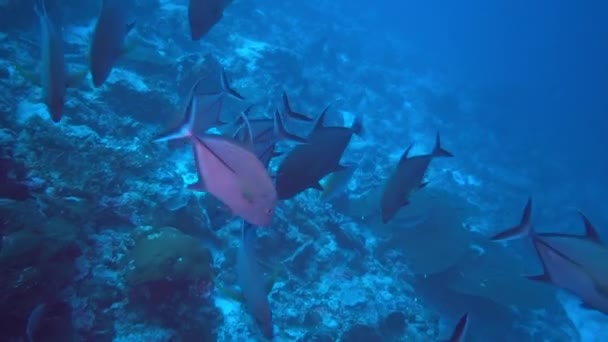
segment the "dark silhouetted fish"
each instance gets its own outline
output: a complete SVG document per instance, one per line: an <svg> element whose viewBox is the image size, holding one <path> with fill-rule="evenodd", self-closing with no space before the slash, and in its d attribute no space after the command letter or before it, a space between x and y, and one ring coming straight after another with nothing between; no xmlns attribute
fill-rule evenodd
<svg viewBox="0 0 608 342"><path fill-rule="evenodd" d="M54 122L59 122L62 116L64 105L64 98L66 93L67 81L63 45L63 41L59 30L57 30L51 21L47 13L44 0L38 0L35 9L38 16L41 29L41 46L42 50L41 71L41 79L44 96L44 101Z"/></svg>
<svg viewBox="0 0 608 342"><path fill-rule="evenodd" d="M231 0L189 0L188 14L191 36L192 40L198 40L205 36L211 29L222 18L224 9L233 1Z"/></svg>
<svg viewBox="0 0 608 342"><path fill-rule="evenodd" d="M544 273L534 276L528 276L529 279L550 284L570 292L581 298L585 307L603 312L608 315L608 261L608 249L600 240L599 235L587 217L580 213L586 230L584 235L557 233L536 233L532 225L528 223L530 228L524 231L532 238L533 244L541 261ZM531 213L525 213L529 206L527 205L523 215L529 217ZM518 234L513 236L525 237L527 234Z"/></svg>
<svg viewBox="0 0 608 342"><path fill-rule="evenodd" d="M90 54L90 69L94 86L97 87L101 86L109 76L114 65L118 58L123 54L125 38L135 25L135 20L132 13L134 5L133 0L103 0L101 12L97 21L93 37Z"/></svg>
<svg viewBox="0 0 608 342"><path fill-rule="evenodd" d="M246 307L257 323L265 337L271 339L273 338L273 331L272 314L268 297L268 293L262 270L258 263L255 249L257 236L256 233L256 227L244 222L242 230L242 238L241 245L237 254L237 269L238 281Z"/></svg>
<svg viewBox="0 0 608 342"><path fill-rule="evenodd" d="M506 230L495 235L490 238L493 241L507 241L520 238L529 235L532 230L531 219L532 201L530 196L529 198L523 212L523 214L519 224L512 228Z"/></svg>
<svg viewBox="0 0 608 342"><path fill-rule="evenodd" d="M425 175L432 160L437 157L452 157L453 155L441 147L439 133L437 133L436 142L434 149L430 154L407 157L413 145L410 145L402 155L395 170L385 185L381 200L382 222L386 223L391 220L402 207L408 205L410 196L413 192L427 185L423 180Z"/></svg>
<svg viewBox="0 0 608 342"><path fill-rule="evenodd" d="M187 138L193 135L205 133L208 129L225 124L221 118L223 101L226 96L231 96L240 100L244 99L240 94L230 87L228 80L224 72L222 70L222 81L220 89L209 92L205 83L205 78L198 79L192 87L190 91L183 118L181 122L178 126L156 138L155 141L158 142Z"/></svg>
<svg viewBox="0 0 608 342"><path fill-rule="evenodd" d="M216 135L207 134L200 136L193 136L193 146L197 171L199 178L197 183L190 185L191 189L209 192L231 209L233 213L241 217L249 223L266 227L270 226L277 200L277 194L273 183L265 167L253 152L231 139Z"/></svg>
<svg viewBox="0 0 608 342"><path fill-rule="evenodd" d="M357 116L351 127L326 127L322 125L328 109L328 106L319 117L308 139L307 143L296 146L285 158L279 166L276 177L276 183L279 199L288 199L309 188L323 190L319 182L325 176L333 172L342 171L345 167L340 164L342 156L351 139L353 134L362 134L362 124L361 117Z"/></svg>
<svg viewBox="0 0 608 342"><path fill-rule="evenodd" d="M251 137L242 123L243 120L241 116L237 122L238 128L233 136L237 140L245 142L251 140L253 144L253 149L255 153L264 165L268 167L269 162L272 158L282 155L276 149L277 143L281 141L290 141L300 143L307 143L306 139L292 133L285 128L284 119L279 111L276 109L273 119L267 118L259 118L249 119L251 130ZM245 111L246 117L251 107Z"/></svg>

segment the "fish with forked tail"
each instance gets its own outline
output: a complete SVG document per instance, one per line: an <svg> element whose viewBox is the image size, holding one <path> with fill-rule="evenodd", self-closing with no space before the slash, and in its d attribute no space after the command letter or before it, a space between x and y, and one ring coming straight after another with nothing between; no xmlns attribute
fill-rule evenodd
<svg viewBox="0 0 608 342"><path fill-rule="evenodd" d="M568 291L580 298L584 307L596 310L608 315L608 257L608 248L601 240L597 231L586 216L579 212L584 224L585 231L584 235L560 233L538 233L534 231L534 226L530 223L531 209L531 199L529 199L524 211L522 222L519 226L494 236L501 236L515 238L530 237L541 262L543 271L540 275L528 276L529 279L553 285L558 288Z"/></svg>
<svg viewBox="0 0 608 342"><path fill-rule="evenodd" d="M329 108L327 106L318 118L306 144L297 145L285 158L279 166L276 177L276 185L279 199L286 199L291 198L303 191L311 188L323 190L319 181L330 173L344 170L346 167L339 163L353 135L361 135L363 130L362 119L360 115L356 116L351 127L327 127L323 125L325 116Z"/></svg>
<svg viewBox="0 0 608 342"><path fill-rule="evenodd" d="M410 195L415 191L422 188L428 184L423 179L432 160L437 157L453 157L451 153L441 147L440 136L437 132L435 146L432 152L429 154L410 157L408 156L413 144L408 147L402 155L395 170L391 176L386 182L381 199L382 223L388 223L395 215L399 209L409 204Z"/></svg>

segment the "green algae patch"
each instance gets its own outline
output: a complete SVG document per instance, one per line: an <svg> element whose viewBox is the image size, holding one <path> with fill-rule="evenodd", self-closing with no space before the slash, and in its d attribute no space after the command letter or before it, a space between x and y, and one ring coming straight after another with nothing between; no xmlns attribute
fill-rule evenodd
<svg viewBox="0 0 608 342"><path fill-rule="evenodd" d="M166 227L149 231L137 239L135 246L131 251L129 269L126 274L126 280L131 287L147 283L166 280L171 281L195 281L205 279L211 279L212 275L211 263L212 257L208 249L204 248L199 240L191 236L185 234L173 227Z"/></svg>

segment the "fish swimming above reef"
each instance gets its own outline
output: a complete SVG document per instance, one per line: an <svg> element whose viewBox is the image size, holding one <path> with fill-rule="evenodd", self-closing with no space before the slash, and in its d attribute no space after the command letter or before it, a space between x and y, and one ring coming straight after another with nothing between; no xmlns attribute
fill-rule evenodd
<svg viewBox="0 0 608 342"><path fill-rule="evenodd" d="M188 11L188 16L191 36L192 40L199 40L205 36L210 31L213 26L219 22L223 15L224 10L233 0L189 0Z"/></svg>
<svg viewBox="0 0 608 342"><path fill-rule="evenodd" d="M327 106L318 118L306 144L299 145L289 152L279 166L276 177L276 183L279 199L286 199L291 198L305 190L311 188L323 190L319 182L322 178L331 173L344 170L345 166L341 165L340 160L354 133L361 136L363 128L361 115L356 117L351 127L327 127L323 125L324 119L329 108Z"/></svg>
<svg viewBox="0 0 608 342"><path fill-rule="evenodd" d="M242 241L237 253L237 271L238 281L244 302L247 309L253 317L266 338L273 339L273 334L272 314L268 298L268 292L267 285L257 259L255 249L257 237L256 232L256 227L244 222L242 230Z"/></svg>
<svg viewBox="0 0 608 342"><path fill-rule="evenodd" d="M99 87L104 83L109 76L114 65L117 60L125 51L125 38L135 25L135 19L133 14L134 4L134 0L103 0L100 14L96 24L92 40L90 54L90 70L92 77L94 86Z"/></svg>
<svg viewBox="0 0 608 342"><path fill-rule="evenodd" d="M244 124L243 115L236 121L239 126L233 135L233 138L246 143L250 141L253 145L253 150L263 164L268 167L270 160L275 157L282 155L276 148L277 143L281 141L290 141L298 143L307 143L306 139L290 132L285 128L283 115L276 109L273 118L249 118L251 132L249 133ZM251 108L250 106L244 113L246 117Z"/></svg>
<svg viewBox="0 0 608 342"><path fill-rule="evenodd" d="M189 94L182 121L173 129L160 135L155 141L159 142L187 138L193 135L205 133L208 129L226 124L221 118L222 110L222 105L225 97L230 96L239 100L244 99L240 94L230 87L227 77L222 70L222 85L220 89L212 92L207 92L205 82L206 78L199 78L192 87Z"/></svg>
<svg viewBox="0 0 608 342"><path fill-rule="evenodd" d="M388 223L395 215L399 209L409 204L409 199L412 193L425 186L429 183L423 180L425 175L432 160L437 157L452 157L452 154L441 147L439 132L437 133L435 146L433 150L430 154L421 155L410 157L408 156L413 144L408 147L402 155L393 173L387 181L381 198L382 223Z"/></svg>
<svg viewBox="0 0 608 342"><path fill-rule="evenodd" d="M38 16L41 30L41 46L42 50L41 69L41 75L40 79L42 83L44 100L53 121L58 123L62 116L64 108L64 98L66 94L66 88L68 85L68 78L66 75L66 71L62 36L50 19L47 13L44 0L37 0L34 10Z"/></svg>
<svg viewBox="0 0 608 342"><path fill-rule="evenodd" d="M213 195L230 208L232 212L252 224L264 227L270 226L277 200L277 194L272 180L265 167L253 152L246 147L231 139L218 135L206 134L200 136L192 135L193 147L197 172L199 178L198 182L189 186L192 190L206 191Z"/></svg>
<svg viewBox="0 0 608 342"><path fill-rule="evenodd" d="M585 230L584 235L560 233L536 233L531 225L527 222L528 230L521 230L528 234L520 234L521 237L530 236L543 268L543 274L528 277L529 279L549 284L572 293L580 298L584 307L596 310L608 315L608 247L602 242L596 229L584 214L579 213L583 221ZM524 217L530 217L531 199L525 209Z"/></svg>

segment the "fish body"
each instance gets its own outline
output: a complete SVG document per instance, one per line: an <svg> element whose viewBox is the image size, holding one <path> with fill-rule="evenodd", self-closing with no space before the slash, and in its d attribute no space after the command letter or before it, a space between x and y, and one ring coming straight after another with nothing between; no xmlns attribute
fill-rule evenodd
<svg viewBox="0 0 608 342"><path fill-rule="evenodd" d="M597 310L608 315L608 295L602 286L585 265L577 263L573 258L560 251L540 237L533 237L534 246L543 265L544 273L540 275L529 277L530 279L552 284L557 287L570 292L576 295L581 299L584 306L588 308ZM605 282L603 286L607 286Z"/></svg>
<svg viewBox="0 0 608 342"><path fill-rule="evenodd" d="M63 42L60 32L54 25L50 19L47 13L44 0L39 0L35 8L35 12L37 13L41 30L41 46L42 50L41 71L41 79L43 90L44 101L54 122L59 122L62 116L67 84L67 80L64 55Z"/></svg>
<svg viewBox="0 0 608 342"><path fill-rule="evenodd" d="M190 0L188 7L188 16L191 36L192 40L199 40L207 34L215 24L219 22L223 15L224 8L230 3L230 1L222 0Z"/></svg>
<svg viewBox="0 0 608 342"><path fill-rule="evenodd" d="M276 183L279 199L288 199L309 188L322 189L319 181L327 175L333 172L341 171L346 168L340 164L341 158L353 135L360 134L362 129L361 118L357 117L352 127L323 127L323 120L328 108L326 108L318 119L314 129L308 139L307 143L299 145L290 151L279 166L276 177Z"/></svg>
<svg viewBox="0 0 608 342"><path fill-rule="evenodd" d="M255 250L256 242L256 227L244 222L243 228L241 245L237 254L237 270L238 280L244 302L248 310L253 317L260 328L264 336L269 339L273 338L273 331L272 314L268 297L268 293L262 271L258 263Z"/></svg>
<svg viewBox="0 0 608 342"><path fill-rule="evenodd" d="M123 54L125 39L128 34L133 28L135 24L135 20L131 13L135 3L131 0L103 0L101 12L97 21L93 36L90 54L90 69L94 86L97 87L101 86L109 76L114 65L118 58Z"/></svg>
<svg viewBox="0 0 608 342"><path fill-rule="evenodd" d="M427 185L423 180L425 175L432 160L437 157L449 157L454 156L449 152L445 150L441 147L439 134L437 134L435 147L432 153L424 155L409 157L409 153L413 145L411 144L402 155L394 171L387 181L384 188L381 199L382 220L384 224L389 222L401 208L409 204L410 195L415 191Z"/></svg>
<svg viewBox="0 0 608 342"><path fill-rule="evenodd" d="M531 199L524 210L522 222L527 220L528 229L521 229L522 233L510 235L514 237L530 237L542 265L543 273L528 277L529 279L546 283L567 291L579 297L585 307L596 310L608 315L608 259L608 247L601 241L598 233L586 216L580 213L584 223L585 231L584 235L557 233L536 233L529 221L531 214ZM506 232L518 231L511 229Z"/></svg>
<svg viewBox="0 0 608 342"><path fill-rule="evenodd" d="M277 200L277 194L271 179L265 167L253 152L231 139L216 135L207 134L200 136L193 136L193 148L199 181L189 187L193 189L209 192L231 209L233 213L241 217L246 221L252 224L265 227L270 226Z"/></svg>

